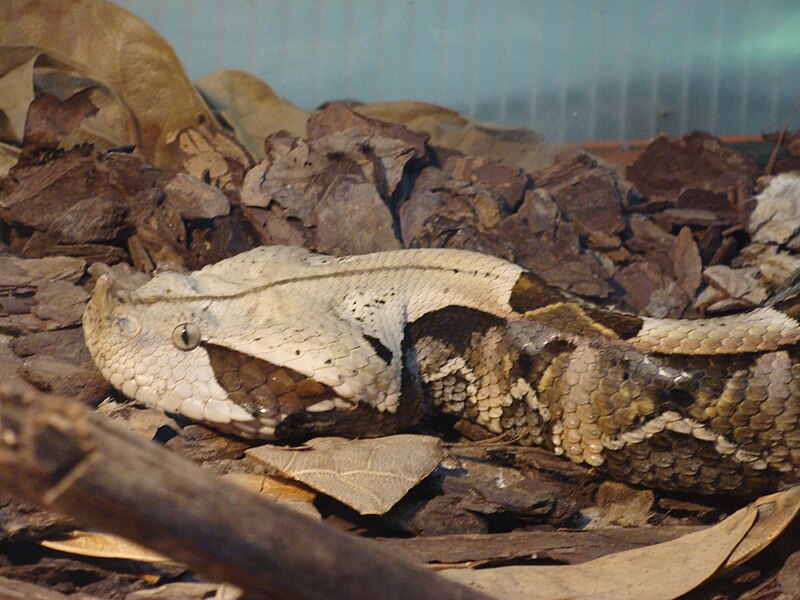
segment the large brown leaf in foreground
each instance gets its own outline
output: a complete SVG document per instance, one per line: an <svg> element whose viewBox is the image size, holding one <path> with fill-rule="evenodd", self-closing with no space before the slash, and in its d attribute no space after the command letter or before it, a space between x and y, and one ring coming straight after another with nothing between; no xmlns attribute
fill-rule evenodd
<svg viewBox="0 0 800 600"><path fill-rule="evenodd" d="M554 566L515 566L478 570L454 569L442 571L449 578L475 587L497 598L605 598L647 600L668 600L689 592L716 574L736 567L762 550L780 534L794 518L800 508L800 486L787 491L761 498L711 528L656 545L612 554L578 565Z"/></svg>
<svg viewBox="0 0 800 600"><path fill-rule="evenodd" d="M102 0L75 0L59 2L44 0L3 0L3 17L0 21L0 45L15 46L34 46L68 59L83 66L88 73L122 99L136 119L138 149L159 166L177 168L181 159L173 155L175 151L167 149L167 137L171 132L205 123L217 124L214 117L187 77L174 51L158 34L143 21L122 9Z"/></svg>

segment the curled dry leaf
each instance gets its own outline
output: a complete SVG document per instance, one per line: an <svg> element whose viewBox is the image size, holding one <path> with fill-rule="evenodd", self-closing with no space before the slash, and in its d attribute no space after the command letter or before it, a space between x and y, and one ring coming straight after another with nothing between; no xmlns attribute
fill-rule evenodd
<svg viewBox="0 0 800 600"><path fill-rule="evenodd" d="M3 117L0 121L0 137L3 141L21 143L25 127L25 122L28 109L35 96L33 86L33 72L36 56L26 56L19 49L0 48L0 113Z"/></svg>
<svg viewBox="0 0 800 600"><path fill-rule="evenodd" d="M753 504L758 511L757 521L747 535L728 558L722 567L724 571L730 570L750 559L777 538L796 517L800 509L800 486L788 490L759 498Z"/></svg>
<svg viewBox="0 0 800 600"><path fill-rule="evenodd" d="M443 455L440 440L431 436L413 435L395 435L376 439L354 440L332 437L316 438L299 447L289 448L268 445L250 449L246 452L250 457L277 469L289 477L302 482L348 505L361 514L384 514L442 461Z"/></svg>
<svg viewBox="0 0 800 600"><path fill-rule="evenodd" d="M789 490L761 498L714 526L664 543L609 555L578 565L534 567L517 566L471 571L453 569L442 572L450 578L478 588L498 598L526 597L531 599L552 597L670 599L683 595L718 573L729 570L741 564L762 550L788 526L800 510L800 486Z"/></svg>
<svg viewBox="0 0 800 600"><path fill-rule="evenodd" d="M265 83L251 74L232 70L222 70L214 72L195 81L196 86L215 112L232 128L237 138L257 160L264 160L265 156L264 142L270 134L283 130L297 136L302 136L309 113L279 96Z"/></svg>
<svg viewBox="0 0 800 600"><path fill-rule="evenodd" d="M171 562L169 559L146 548L118 536L104 533L76 530L54 539L41 541L41 545L47 548L71 554L91 557L119 559L153 563L160 563Z"/></svg>
<svg viewBox="0 0 800 600"><path fill-rule="evenodd" d="M166 144L169 133L206 121L218 129L214 117L187 77L174 51L155 31L139 18L105 0L79 0L53 3L47 0L5 0L4 17L0 22L0 45L37 47L81 65L88 74L122 100L135 118L138 149L159 166L177 169L181 161Z"/></svg>
<svg viewBox="0 0 800 600"><path fill-rule="evenodd" d="M0 138L18 144L24 142L26 146L68 149L83 142L106 148L136 142L136 130L132 115L120 96L95 77L82 65L55 50L36 46L0 46L0 73L6 73L0 77L0 111L8 122L7 126L0 129ZM3 33L4 23L0 23L0 37Z"/></svg>

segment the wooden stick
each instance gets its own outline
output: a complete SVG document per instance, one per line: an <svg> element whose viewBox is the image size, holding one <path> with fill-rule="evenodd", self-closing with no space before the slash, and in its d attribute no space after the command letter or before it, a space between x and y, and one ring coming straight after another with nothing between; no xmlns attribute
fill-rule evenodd
<svg viewBox="0 0 800 600"><path fill-rule="evenodd" d="M451 582L386 550L377 543L341 532L223 481L211 473L160 446L129 433L75 401L28 390L11 383L0 385L0 489L20 500L31 502L69 516L84 525L115 533L179 561L217 581L228 581L256 597L307 599L365 598L453 600L487 599L483 594Z"/></svg>

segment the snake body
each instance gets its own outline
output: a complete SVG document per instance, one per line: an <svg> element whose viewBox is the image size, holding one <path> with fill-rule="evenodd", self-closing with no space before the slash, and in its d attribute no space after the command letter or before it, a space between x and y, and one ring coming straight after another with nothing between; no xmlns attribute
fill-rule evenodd
<svg viewBox="0 0 800 600"><path fill-rule="evenodd" d="M105 276L100 279L82 320L86 343L104 377L127 396L244 437L283 440L314 435L377 436L405 429L433 410L463 416L495 433L511 432L527 443L541 445L575 462L588 464L620 479L657 488L705 493L757 493L794 483L800 473L800 330L792 294L745 314L697 320L677 320L640 317L593 306L559 292L519 266L491 256L459 250L430 249L404 250L338 258L291 247L261 247L190 274L162 273L134 291L123 291Z"/></svg>

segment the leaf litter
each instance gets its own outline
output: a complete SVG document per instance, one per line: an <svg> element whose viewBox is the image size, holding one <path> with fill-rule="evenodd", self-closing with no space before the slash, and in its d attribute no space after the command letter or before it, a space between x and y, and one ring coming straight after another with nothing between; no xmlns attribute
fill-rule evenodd
<svg viewBox="0 0 800 600"><path fill-rule="evenodd" d="M292 243L339 254L403 247L465 247L513 259L560 287L591 300L657 316L690 317L744 309L768 298L800 265L796 203L797 133L781 136L775 177L756 179L762 165L704 132L654 140L627 169L610 167L589 153L542 142L532 131L478 124L447 108L417 102L333 103L311 112L298 109L253 76L227 70L191 83L171 48L144 22L104 0L79 0L69 3L13 0L0 23L0 372L84 401L240 485L350 531L376 536L429 564L502 567L458 570L456 575L515 598L521 589L584 597L674 597L696 588L729 596L742 589L792 592L798 554L781 555L747 584L735 578L793 523L799 504L796 489L767 496L713 525L742 503L697 497L681 498L599 480L594 472L560 461L545 450L479 441L444 452L431 435L398 440L312 440L300 448L257 447L140 406L120 404L82 348L78 318L96 277L109 268L137 281L158 268L195 269L262 244ZM9 547L75 530L71 522L0 498L0 535ZM139 597L202 597L210 591L201 583L166 583L112 575L91 567L100 584L72 590ZM54 572L79 581L90 567L38 555L40 562L6 566L0 575L47 585ZM96 533L78 532L69 552L117 553L137 562L147 558ZM466 437L483 437L473 425L456 422L453 431ZM106 36L91 33L95 22L102 22ZM284 474L266 475L263 460Z"/></svg>

